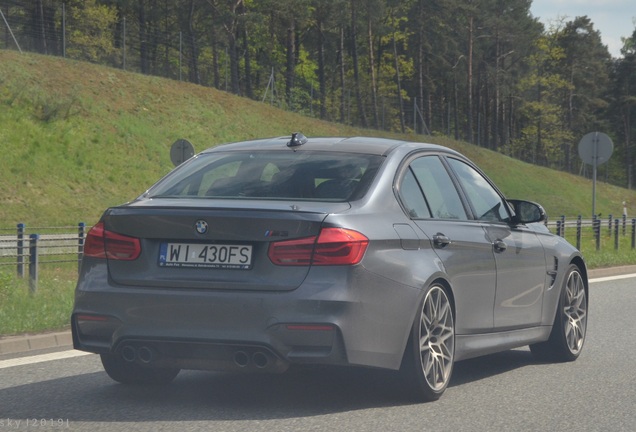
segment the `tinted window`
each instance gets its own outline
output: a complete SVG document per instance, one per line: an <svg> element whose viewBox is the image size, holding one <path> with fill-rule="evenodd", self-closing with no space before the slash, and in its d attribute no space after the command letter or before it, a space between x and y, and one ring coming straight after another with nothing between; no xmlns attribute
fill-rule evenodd
<svg viewBox="0 0 636 432"><path fill-rule="evenodd" d="M430 212L426 203L421 189L412 171L409 169L403 178L400 190L402 201L411 218L430 218L431 216Z"/></svg>
<svg viewBox="0 0 636 432"><path fill-rule="evenodd" d="M426 156L414 160L411 164L411 168L420 186L424 193L425 198L433 218L448 219L468 219L459 195L453 182L449 174L438 156Z"/></svg>
<svg viewBox="0 0 636 432"><path fill-rule="evenodd" d="M505 203L497 192L485 178L480 173L470 166L463 162L456 159L449 158L448 160L451 166L456 173L475 213L475 217L480 220L495 221L507 221L509 218Z"/></svg>
<svg viewBox="0 0 636 432"><path fill-rule="evenodd" d="M364 194L383 159L381 156L343 153L317 152L290 152L216 152L199 155L176 169L148 192L150 197L168 196L238 198L297 199L340 201L354 199Z"/></svg>

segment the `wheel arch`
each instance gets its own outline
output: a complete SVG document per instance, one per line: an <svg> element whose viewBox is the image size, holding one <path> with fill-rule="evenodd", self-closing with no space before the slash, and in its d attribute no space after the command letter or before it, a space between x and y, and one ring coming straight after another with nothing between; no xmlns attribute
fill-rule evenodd
<svg viewBox="0 0 636 432"><path fill-rule="evenodd" d="M575 256L571 259L570 264L576 265L579 269L580 272L583 277L586 294L590 295L589 294L589 289L588 274L586 265L582 257L580 256ZM589 295L588 298L589 300Z"/></svg>
<svg viewBox="0 0 636 432"><path fill-rule="evenodd" d="M421 293L416 303L411 315L411 322L412 324L408 332L405 336L403 354L406 353L411 337L414 322L416 317L420 312L426 293L431 286L436 285L442 286L448 296L451 303L454 324L456 324L456 312L455 297L450 283L443 273L438 273L430 277L426 283L422 285Z"/></svg>

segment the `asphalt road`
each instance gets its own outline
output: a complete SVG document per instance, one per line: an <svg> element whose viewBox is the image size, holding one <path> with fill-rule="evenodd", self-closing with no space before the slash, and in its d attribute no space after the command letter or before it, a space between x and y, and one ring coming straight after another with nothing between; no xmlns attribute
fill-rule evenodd
<svg viewBox="0 0 636 432"><path fill-rule="evenodd" d="M104 374L98 356L90 355L11 366L10 360L0 358L0 432L11 430L160 431L402 431L632 431L636 430L636 319L636 278L595 282L591 284L588 335L584 352L576 362L564 364L543 364L535 362L526 348L457 363L450 386L440 401L427 404L416 404L402 396L392 373L370 370L295 370L282 375L234 375L192 371L182 372L171 386L160 388L133 388L115 384Z"/></svg>

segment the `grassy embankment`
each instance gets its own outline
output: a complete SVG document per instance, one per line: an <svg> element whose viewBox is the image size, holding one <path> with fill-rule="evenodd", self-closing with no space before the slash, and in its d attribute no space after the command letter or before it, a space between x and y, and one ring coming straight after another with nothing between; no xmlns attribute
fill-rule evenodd
<svg viewBox="0 0 636 432"><path fill-rule="evenodd" d="M451 147L469 156L498 184L507 196L541 202L552 217L591 214L591 182L583 178L527 164L488 150L441 137L404 136L351 128L279 110L271 106L199 86L58 58L0 50L0 228L11 228L21 221L29 227L46 226L72 226L83 220L88 226L95 222L106 207L130 200L172 168L169 156L170 145L180 137L190 140L198 151L220 143L260 137L287 135L294 131L301 131L308 136L335 135L366 135L402 137L408 140L424 140ZM0 266L0 334L14 333L61 327L67 322L75 276L74 265L42 266L39 290L35 296L28 295L28 283L14 277L15 267ZM581 247L592 267L636 263L636 255L622 242L621 250L615 253L609 240L600 253L595 252L591 240ZM621 201L636 203L636 192L601 183L597 187L597 213L621 215Z"/></svg>

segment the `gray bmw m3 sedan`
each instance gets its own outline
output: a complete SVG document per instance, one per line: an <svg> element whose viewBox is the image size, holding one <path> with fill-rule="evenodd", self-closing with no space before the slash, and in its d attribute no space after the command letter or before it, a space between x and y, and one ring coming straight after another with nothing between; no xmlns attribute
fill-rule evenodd
<svg viewBox="0 0 636 432"><path fill-rule="evenodd" d="M377 138L308 138L298 135L221 145L198 154L183 163L133 201L107 210L87 235L72 317L74 348L100 354L104 369L112 379L125 384L170 383L182 369L283 373L290 365L316 364L382 368L398 371L405 389L424 402L438 399L448 386L455 361L528 345L535 356L552 361L573 361L581 354L586 334L588 299L587 271L582 255L563 239L548 232L544 209L533 202L507 199L469 159L443 146Z"/></svg>

